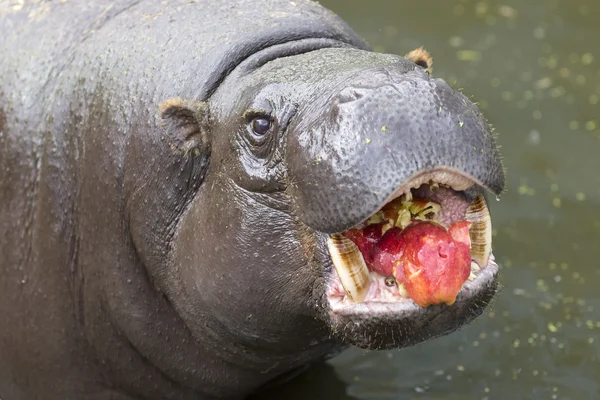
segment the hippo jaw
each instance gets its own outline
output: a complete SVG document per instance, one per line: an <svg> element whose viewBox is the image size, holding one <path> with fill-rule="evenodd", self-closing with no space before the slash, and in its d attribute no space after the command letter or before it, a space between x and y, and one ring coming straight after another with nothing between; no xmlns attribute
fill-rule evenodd
<svg viewBox="0 0 600 400"><path fill-rule="evenodd" d="M481 314L496 292L498 267L490 250L484 262L472 260L470 275L460 289L452 305L438 304L422 307L412 300L403 285L398 283L393 276L388 276L376 271L368 270L369 282L363 282L363 298L355 299L341 280L339 272L331 262L328 268L325 293L329 322L334 332L346 342L365 349L383 349L403 347L452 332ZM384 207L392 201L411 193L418 195L428 191L428 186L445 187L446 193L437 196L441 204L453 210L444 217L446 225L464 220L464 212L469 203L468 198L473 198L473 190L477 185L470 179L460 173L442 168L417 174L395 192L388 201L368 218L369 221ZM365 227L368 222L362 221L351 229L357 230ZM336 255L330 254L333 260Z"/></svg>

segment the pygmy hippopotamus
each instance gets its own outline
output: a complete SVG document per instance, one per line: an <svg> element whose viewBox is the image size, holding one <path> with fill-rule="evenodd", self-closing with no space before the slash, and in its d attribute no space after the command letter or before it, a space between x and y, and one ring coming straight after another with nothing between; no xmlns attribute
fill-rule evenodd
<svg viewBox="0 0 600 400"><path fill-rule="evenodd" d="M341 20L318 4L307 0L125 0L121 1L1 2L0 7L0 397L4 400L35 399L240 399L310 363L324 360L349 344L368 349L401 348L454 331L480 314L495 293L498 269L490 252L491 228L483 193L501 194L505 176L493 135L478 108L463 95L429 74L430 60L424 49L406 57L376 53Z"/></svg>

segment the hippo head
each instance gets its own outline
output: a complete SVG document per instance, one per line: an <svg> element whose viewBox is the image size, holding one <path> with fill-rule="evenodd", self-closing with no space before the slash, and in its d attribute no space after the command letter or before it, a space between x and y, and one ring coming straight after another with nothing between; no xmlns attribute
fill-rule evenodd
<svg viewBox="0 0 600 400"><path fill-rule="evenodd" d="M489 235L481 241L471 234L471 247L488 248L485 258L473 266L469 257L470 275L454 300L433 302L425 307L414 301L395 272L385 275L372 266L379 239L395 244L384 235L391 228L398 229L395 218L388 220L381 210L404 201L408 210L411 199L435 203L440 210L434 224L447 226L467 220L471 203L487 190L498 196L504 188L504 169L487 123L473 103L439 79L432 78L419 61L347 48L327 48L289 56L255 54L230 73L207 102L171 101L164 104L161 112L174 147L206 167L206 175L178 224L173 243L173 265L163 289L194 335L211 338L216 343L230 343L223 352L226 359L268 366L286 362L291 353L299 365L339 343L370 349L382 349L408 346L453 331L481 313L496 291L497 266L489 252ZM335 239L347 243L359 267L337 261ZM380 230L375 236L364 233L374 228ZM491 233L488 220L481 230ZM408 217L420 218L418 209Z"/></svg>

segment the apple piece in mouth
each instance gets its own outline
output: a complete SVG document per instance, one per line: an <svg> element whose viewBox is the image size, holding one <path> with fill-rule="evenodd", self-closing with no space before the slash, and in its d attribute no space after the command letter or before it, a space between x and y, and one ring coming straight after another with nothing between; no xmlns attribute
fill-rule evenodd
<svg viewBox="0 0 600 400"><path fill-rule="evenodd" d="M380 235L381 228L379 224L367 226L367 235L363 236L359 235L359 230L348 231L345 236L356 243L362 254L368 269L384 276L394 276L398 285L403 285L408 297L423 307L434 304L445 303L449 305L453 304L459 291L471 273L471 262L469 228L471 223L466 221L454 222L448 229L436 222L413 220L405 229L395 227L388 229L385 234Z"/></svg>
<svg viewBox="0 0 600 400"><path fill-rule="evenodd" d="M431 221L440 225L444 224L435 219L441 208L440 204L425 199L413 198L410 192L389 202L363 224L342 233L342 235L354 242L360 251L369 270L376 272L384 276L392 276L394 272L394 266L401 258L407 244L406 237L416 238L414 235L405 236L405 230L418 221Z"/></svg>
<svg viewBox="0 0 600 400"><path fill-rule="evenodd" d="M469 231L470 221L452 223L448 230L443 226L430 222L415 222L402 231L403 240L406 244L401 258L394 266L393 274L399 284L403 284L409 297L419 305L423 307L434 304L444 303L451 305L455 302L456 296L469 276L471 269L471 261Z"/></svg>
<svg viewBox="0 0 600 400"><path fill-rule="evenodd" d="M344 276L353 277L351 281L341 282L346 291L361 293L360 300L353 296L349 296L350 303L380 301L388 301L392 299L409 298L422 307L443 303L452 306L465 282L477 278L479 270L487 265L491 252L491 228L488 209L481 194L469 204L462 193L443 185L436 185L433 190L431 183L405 193L389 202L364 222L336 236L338 241L347 241L340 254L360 255L360 262L342 262L336 257L336 270ZM361 276L360 283L354 282L356 276ZM381 281L389 288L382 290Z"/></svg>
<svg viewBox="0 0 600 400"><path fill-rule="evenodd" d="M384 205L370 217L352 228L337 234L331 234L328 240L328 247L334 268L326 292L331 308L338 311L345 307L365 303L369 308L378 304L384 307L410 300L417 306L425 307L438 304L452 305L457 301L458 295L469 280L477 285L489 265L495 266L491 250L491 219L484 197L480 194L473 196L443 183L436 184L431 182L405 191Z"/></svg>

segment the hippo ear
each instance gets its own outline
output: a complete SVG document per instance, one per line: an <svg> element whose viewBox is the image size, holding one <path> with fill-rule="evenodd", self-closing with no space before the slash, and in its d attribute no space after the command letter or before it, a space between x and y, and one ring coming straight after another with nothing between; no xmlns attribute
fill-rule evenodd
<svg viewBox="0 0 600 400"><path fill-rule="evenodd" d="M209 148L208 129L208 106L206 102L183 100L179 98L170 98L159 105L159 109L168 138L172 150L181 152L185 155L191 155L196 157L207 153Z"/></svg>
<svg viewBox="0 0 600 400"><path fill-rule="evenodd" d="M420 47L406 54L404 57L405 58L424 68L430 76L432 73L432 68L433 60L431 54L422 47Z"/></svg>

